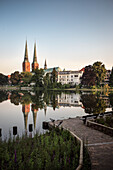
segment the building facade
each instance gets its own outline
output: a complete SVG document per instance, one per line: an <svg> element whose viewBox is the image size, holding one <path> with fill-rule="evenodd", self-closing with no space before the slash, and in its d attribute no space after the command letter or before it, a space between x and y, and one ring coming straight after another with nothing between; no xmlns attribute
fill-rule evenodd
<svg viewBox="0 0 113 170"><path fill-rule="evenodd" d="M79 85L81 81L80 78L82 77L83 71L61 71L59 72L58 73L58 82L62 84L63 85L64 84Z"/></svg>

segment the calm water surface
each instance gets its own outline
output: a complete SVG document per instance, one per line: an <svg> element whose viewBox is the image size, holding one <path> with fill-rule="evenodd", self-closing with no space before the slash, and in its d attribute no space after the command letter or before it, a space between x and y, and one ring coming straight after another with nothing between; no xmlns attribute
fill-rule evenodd
<svg viewBox="0 0 113 170"><path fill-rule="evenodd" d="M47 131L43 125L43 122L48 121L50 121L50 119L58 120L58 119L62 120L63 119L74 118L78 116L82 116L87 114L96 113L101 113L107 111L112 110L113 100L113 94L108 95L99 94L97 95L89 93L77 93L49 92L44 92L46 93L40 92L20 92L14 91L12 92L0 91L0 137L2 140L10 138L9 137L9 136L13 137L17 135L21 136L24 134L26 134L33 137L36 132L40 133L44 133Z"/></svg>

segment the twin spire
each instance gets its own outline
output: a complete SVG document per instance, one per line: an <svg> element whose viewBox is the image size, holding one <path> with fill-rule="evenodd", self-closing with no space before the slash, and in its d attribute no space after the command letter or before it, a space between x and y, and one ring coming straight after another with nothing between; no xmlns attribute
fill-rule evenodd
<svg viewBox="0 0 113 170"><path fill-rule="evenodd" d="M23 72L30 72L30 63L28 59L28 50L27 45L27 41L26 39L25 49L25 53L23 65ZM34 52L33 57L32 68L32 72L34 72L34 70L39 68L39 65L37 61L36 47L36 42L34 45ZM44 68L46 71L47 67L46 60L45 61Z"/></svg>
<svg viewBox="0 0 113 170"><path fill-rule="evenodd" d="M23 65L23 72L30 72L30 63L28 59L28 52L27 45L27 41L26 39L25 49L25 53ZM39 65L37 61L36 48L36 42L34 45L34 53L32 67L32 72L36 69L40 68L39 67Z"/></svg>

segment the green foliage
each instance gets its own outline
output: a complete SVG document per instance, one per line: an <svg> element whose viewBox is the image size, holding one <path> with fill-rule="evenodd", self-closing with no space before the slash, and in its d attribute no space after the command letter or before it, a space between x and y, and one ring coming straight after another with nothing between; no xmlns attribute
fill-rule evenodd
<svg viewBox="0 0 113 170"><path fill-rule="evenodd" d="M111 116L107 116L103 118L100 118L96 119L96 122L103 125L110 127L112 127L113 129L113 115Z"/></svg>
<svg viewBox="0 0 113 170"><path fill-rule="evenodd" d="M109 80L109 84L112 88L113 84L113 66L112 69Z"/></svg>
<svg viewBox="0 0 113 170"><path fill-rule="evenodd" d="M38 87L43 87L43 83L44 85L43 81L44 71L43 69L37 69L34 71L34 75L32 77L31 81L34 82L35 82L35 86Z"/></svg>
<svg viewBox="0 0 113 170"><path fill-rule="evenodd" d="M20 83L21 79L21 73L20 75L18 71L15 71L15 72L11 74L11 78L10 78L12 85L18 85Z"/></svg>
<svg viewBox="0 0 113 170"><path fill-rule="evenodd" d="M93 69L96 75L96 84L99 85L104 81L105 76L106 72L105 66L106 65L102 64L103 63L98 61L93 64Z"/></svg>
<svg viewBox="0 0 113 170"><path fill-rule="evenodd" d="M0 74L0 85L7 85L8 83L8 76L6 76L1 73Z"/></svg>
<svg viewBox="0 0 113 170"><path fill-rule="evenodd" d="M80 146L78 142L76 141L74 137L72 137L68 131L64 131L63 129L59 130L60 129L55 129L44 135L39 136L36 134L33 139L31 138L26 137L26 136L21 139L17 138L11 142L11 140L10 139L7 143L5 142L0 141L0 163L1 169L12 169L54 169L76 169L79 163L79 156Z"/></svg>
<svg viewBox="0 0 113 170"><path fill-rule="evenodd" d="M88 87L93 86L95 85L96 75L92 66L90 65L85 67L85 71L82 76L81 80L81 84L84 86Z"/></svg>
<svg viewBox="0 0 113 170"><path fill-rule="evenodd" d="M58 74L56 70L54 69L56 68L53 68L52 75L52 81L53 83L57 82L57 76Z"/></svg>
<svg viewBox="0 0 113 170"><path fill-rule="evenodd" d="M23 84L27 85L31 82L32 74L33 73L27 72L22 72L21 75L22 79L21 80Z"/></svg>

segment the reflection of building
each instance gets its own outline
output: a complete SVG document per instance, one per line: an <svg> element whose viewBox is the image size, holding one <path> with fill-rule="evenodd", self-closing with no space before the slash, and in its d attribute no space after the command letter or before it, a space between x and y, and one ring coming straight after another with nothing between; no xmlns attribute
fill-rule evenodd
<svg viewBox="0 0 113 170"><path fill-rule="evenodd" d="M27 127L28 115L30 111L30 104L23 104L22 107L22 111L24 114L24 118L25 128L27 131Z"/></svg>
<svg viewBox="0 0 113 170"><path fill-rule="evenodd" d="M34 125L34 130L36 128L36 124L37 114L38 109L35 108L35 104L32 104L31 109L33 113L33 117Z"/></svg>
<svg viewBox="0 0 113 170"><path fill-rule="evenodd" d="M61 106L65 106L63 107L67 106L70 107L68 106L80 107L78 106L82 107L82 103L80 101L80 96L81 95L72 93L70 94L66 94L62 93L61 95L58 95L58 105Z"/></svg>
<svg viewBox="0 0 113 170"><path fill-rule="evenodd" d="M109 84L109 80L111 72L111 70L106 70L106 72L104 82L105 84Z"/></svg>
<svg viewBox="0 0 113 170"><path fill-rule="evenodd" d="M65 84L70 84L75 85L76 83L76 85L80 84L80 78L82 77L83 71L62 71L58 72L58 83L59 81L62 85Z"/></svg>
<svg viewBox="0 0 113 170"><path fill-rule="evenodd" d="M47 108L47 105L48 104L44 103L44 111L46 117Z"/></svg>

